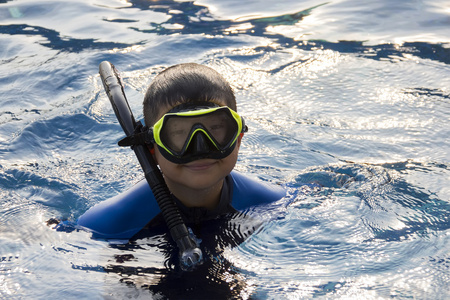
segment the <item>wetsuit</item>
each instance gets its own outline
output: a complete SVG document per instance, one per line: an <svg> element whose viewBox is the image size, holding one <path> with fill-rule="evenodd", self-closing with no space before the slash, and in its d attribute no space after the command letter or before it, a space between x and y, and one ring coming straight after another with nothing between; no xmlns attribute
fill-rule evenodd
<svg viewBox="0 0 450 300"><path fill-rule="evenodd" d="M91 208L79 218L77 225L93 232L94 238L119 239L130 239L143 229L156 223L162 220L158 215L160 211L155 199L148 185L145 181L141 181L129 190L112 198L102 202ZM224 183L219 204L217 208L211 211L203 208L188 208L183 205L177 200L179 208L183 217L187 223L196 223L215 218L220 215L240 211L252 206L268 203L278 200L285 196L286 191L283 188L252 179L240 173L234 171L226 177Z"/></svg>

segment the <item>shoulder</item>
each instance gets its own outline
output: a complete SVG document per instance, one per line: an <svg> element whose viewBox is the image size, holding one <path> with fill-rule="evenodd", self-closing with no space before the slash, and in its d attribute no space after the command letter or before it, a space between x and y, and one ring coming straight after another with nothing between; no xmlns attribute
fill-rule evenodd
<svg viewBox="0 0 450 300"><path fill-rule="evenodd" d="M269 203L276 201L282 198L286 195L286 190L280 186L257 180L236 171L230 173L233 183L233 190L232 203L233 207L239 210L245 209L251 206Z"/></svg>
<svg viewBox="0 0 450 300"><path fill-rule="evenodd" d="M132 236L141 229L154 217L160 212L159 208L151 190L146 180L142 180L130 189L114 197L100 203L91 208L87 211L78 219L77 224L81 227L86 228L93 232L94 237L101 238L126 238Z"/></svg>

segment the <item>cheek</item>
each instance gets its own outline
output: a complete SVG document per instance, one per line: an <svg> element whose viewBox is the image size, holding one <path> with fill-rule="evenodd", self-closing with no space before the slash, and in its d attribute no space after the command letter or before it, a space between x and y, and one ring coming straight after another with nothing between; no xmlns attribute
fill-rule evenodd
<svg viewBox="0 0 450 300"><path fill-rule="evenodd" d="M223 160L228 167L229 171L231 172L231 171L234 167L236 163L238 158L239 148L239 144L238 144L230 155Z"/></svg>
<svg viewBox="0 0 450 300"><path fill-rule="evenodd" d="M159 165L161 160L161 155L155 144L154 147L151 149L153 150L152 154L155 161L157 165Z"/></svg>
<svg viewBox="0 0 450 300"><path fill-rule="evenodd" d="M170 173L176 166L176 164L170 162L162 156L157 147L154 147L155 151L154 155L155 161L160 168L163 173Z"/></svg>
<svg viewBox="0 0 450 300"><path fill-rule="evenodd" d="M233 155L237 161L237 159L238 155L241 144L242 136L241 134L238 139L234 150L233 151L231 155Z"/></svg>

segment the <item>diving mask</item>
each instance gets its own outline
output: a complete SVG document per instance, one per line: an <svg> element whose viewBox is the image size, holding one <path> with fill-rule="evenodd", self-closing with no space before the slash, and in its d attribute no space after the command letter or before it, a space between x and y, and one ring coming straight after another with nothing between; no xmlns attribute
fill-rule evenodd
<svg viewBox="0 0 450 300"><path fill-rule="evenodd" d="M248 130L243 119L234 111L226 106L222 106L209 102L203 103L188 103L177 106L171 110L155 123L151 131L154 141L157 145L162 155L168 160L174 163L183 164L196 160L205 158L218 159L224 158L231 154L235 147L239 136Z"/></svg>

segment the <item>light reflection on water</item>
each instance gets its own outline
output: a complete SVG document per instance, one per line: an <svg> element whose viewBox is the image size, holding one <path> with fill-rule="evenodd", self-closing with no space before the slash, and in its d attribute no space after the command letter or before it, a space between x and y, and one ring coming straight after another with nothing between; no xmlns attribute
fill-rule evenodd
<svg viewBox="0 0 450 300"><path fill-rule="evenodd" d="M421 200L411 198L409 206L403 206L392 199L406 196L395 191L396 181L402 181L401 176L390 170L391 175L379 168L378 172L360 181L349 178L345 184L346 188L350 193L337 189L324 197L321 191L306 190L289 204L284 218L272 220L260 231L254 235L238 248L226 250L224 254L233 264L249 274L256 274L260 284L257 295L263 298L275 293L283 299L301 295L305 297L319 296L328 293L366 298L377 297L391 297L399 292L404 296L409 295L401 291L404 287L411 288L415 285L414 294L423 294L435 289L432 282L444 283L448 281L448 276L437 271L427 272L423 269L436 268L423 265L429 255L445 255L445 250L441 249L438 253L428 247L433 244L443 242L442 238L436 236L424 228L415 228L419 223L447 227L444 220L437 220L431 215L423 213L423 205ZM364 174L375 170L362 168ZM351 196L353 189L359 196ZM376 286L377 294L370 288ZM306 177L317 176L314 172ZM383 237L389 230L391 235ZM325 183L323 175L320 182ZM354 171L361 172L356 166Z"/></svg>
<svg viewBox="0 0 450 300"><path fill-rule="evenodd" d="M433 42L448 43L448 11L444 2L410 2L401 5L376 1L363 4L345 0L326 3L284 1L261 6L254 1L237 5L234 1L166 2L165 6L139 1L125 1L89 3L57 2L40 5L25 1L11 1L0 4L0 40L0 93L2 100L0 126L0 298L100 298L152 297L149 285L176 290L182 294L195 290L218 294L232 287L235 298L411 298L448 298L449 283L448 150L449 75L448 45ZM192 61L208 65L222 73L236 91L240 111L251 129L244 137L237 170L286 187L290 196L272 205L252 208L248 213L252 220L236 216L225 229L243 239L259 219L266 223L239 246L226 245L226 238L217 239L226 246L219 251L210 250L212 264L202 270L202 278L171 273L165 251L171 247L160 234L124 247L93 239L84 231L56 232L44 223L52 217L74 220L91 206L128 188L143 177L129 149L119 149L116 144L122 134L97 75L98 62L109 59L122 71L129 101L137 118L142 118L141 104L146 88L153 77L166 67L176 63Z"/></svg>

